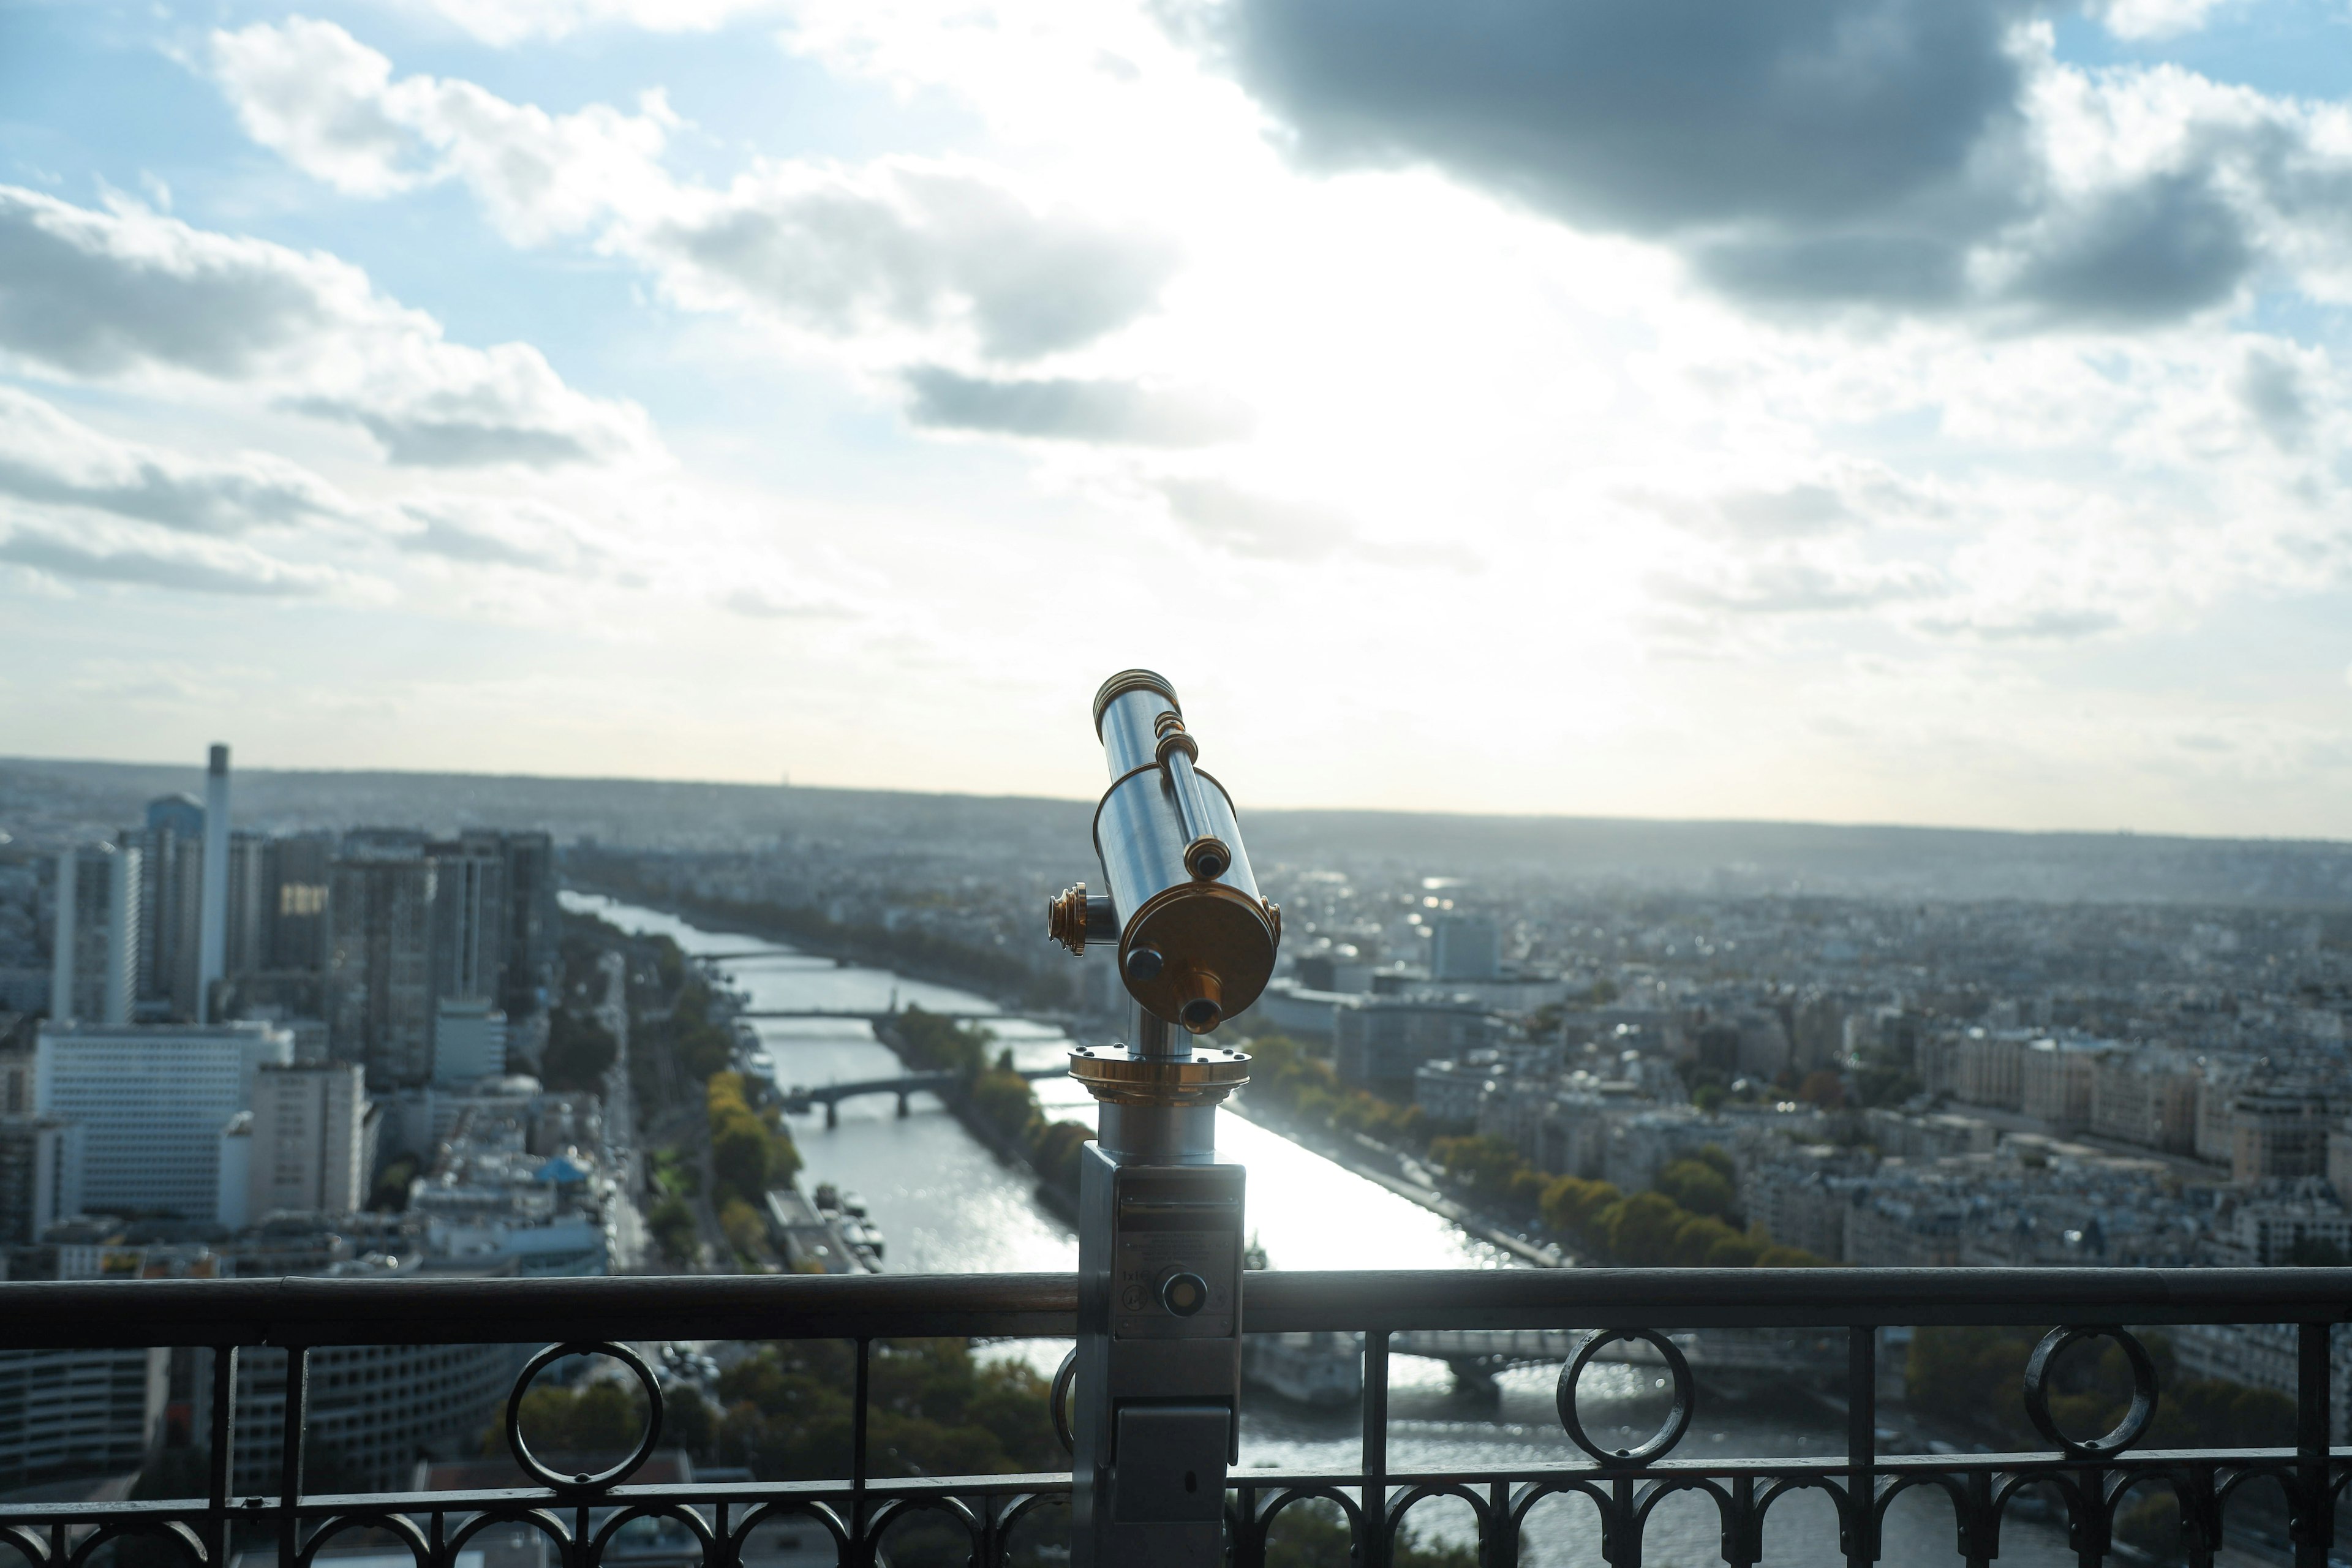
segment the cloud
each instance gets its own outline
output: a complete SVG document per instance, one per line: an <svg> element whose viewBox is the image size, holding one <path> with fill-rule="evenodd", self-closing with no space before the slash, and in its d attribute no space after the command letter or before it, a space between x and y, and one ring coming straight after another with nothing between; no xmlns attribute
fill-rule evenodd
<svg viewBox="0 0 2352 1568"><path fill-rule="evenodd" d="M355 195L381 196L431 182L457 181L477 195L501 232L521 245L593 229L603 246L655 271L670 297L690 309L739 311L838 339L893 331L953 339L932 343L1007 362L1034 359L1091 343L1150 310L1177 265L1177 247L1162 232L1029 200L997 173L964 163L889 158L854 169L810 162L764 162L719 190L672 178L660 162L676 118L655 94L634 115L602 104L561 116L504 100L469 82L416 75L394 79L390 60L331 23L300 18L213 35L211 67L249 134L306 172Z"/></svg>
<svg viewBox="0 0 2352 1568"><path fill-rule="evenodd" d="M1177 519L1205 542L1243 555L1276 560L1307 561L1327 558L1354 542L1357 531L1344 520L1320 508L1265 496L1212 479L1165 479L1159 486Z"/></svg>
<svg viewBox="0 0 2352 1568"><path fill-rule="evenodd" d="M1072 213L1043 211L974 170L893 160L855 172L779 164L740 179L724 194L689 194L681 215L642 229L642 248L665 265L673 288L688 300L745 306L823 332L844 336L881 324L924 330L959 322L968 327L981 354L1003 361L1030 359L1086 345L1150 310L1175 267L1176 247L1161 235L1134 232Z"/></svg>
<svg viewBox="0 0 2352 1568"><path fill-rule="evenodd" d="M310 174L350 195L376 198L432 183L457 179L480 197L499 230L520 243L535 243L581 227L608 212L644 202L666 183L657 163L675 118L656 93L635 116L601 104L562 116L509 102L469 82L416 75L393 80L390 59L331 23L300 17L213 34L210 63L248 135Z"/></svg>
<svg viewBox="0 0 2352 1568"><path fill-rule="evenodd" d="M512 462L530 467L639 458L658 449L648 418L635 404L591 397L566 385L534 347L514 342L482 350L446 342L436 321L378 295L360 269L330 257L205 231L136 208L93 212L24 188L0 186L0 351L33 367L91 381L191 376L248 386L300 411L366 428L395 462L437 467Z"/></svg>
<svg viewBox="0 0 2352 1568"><path fill-rule="evenodd" d="M1703 611L1747 616L1790 616L1852 613L1942 595L1948 590L1939 575L1918 563L1839 563L1790 553L1731 564L1705 578L1664 573L1652 576L1649 585L1656 597Z"/></svg>
<svg viewBox="0 0 2352 1568"><path fill-rule="evenodd" d="M1172 477L1159 479L1155 484L1178 522L1202 542L1240 556L1274 561L1305 562L1340 559L1415 570L1437 567L1457 572L1473 572L1484 564L1474 552L1454 542L1398 543L1367 537L1351 521L1321 506L1244 489L1216 479Z"/></svg>
<svg viewBox="0 0 2352 1568"><path fill-rule="evenodd" d="M347 516L350 505L332 487L300 467L264 454L247 453L219 459L200 459L104 436L27 394L0 386L0 495L37 505L87 510L201 534L233 535L261 528L295 526Z"/></svg>
<svg viewBox="0 0 2352 1568"><path fill-rule="evenodd" d="M2222 0L2095 0L2089 9L2117 37L2137 41L2175 37L2200 29Z"/></svg>
<svg viewBox="0 0 2352 1568"><path fill-rule="evenodd" d="M2284 349L2276 346L2252 348L2245 354L2236 390L2244 409L2269 438L2282 449L2295 450L2306 445L2315 416L2303 366Z"/></svg>
<svg viewBox="0 0 2352 1568"><path fill-rule="evenodd" d="M2086 74L2054 64L2034 0L1801 0L1725 8L1692 0L1466 0L1441 6L1391 0L1202 0L1185 15L1245 88L1285 123L1302 162L1323 168L1431 165L1580 228L1632 234L1674 246L1714 288L1752 303L1815 310L1860 306L1909 312L1987 312L2022 327L2126 331L2197 313L2237 298L2280 226L2309 232L2341 226L2345 141L2305 107L2212 86L2171 68ZM2202 15L2200 0L2125 0L2105 8L2110 26L2146 34Z"/></svg>
<svg viewBox="0 0 2352 1568"><path fill-rule="evenodd" d="M591 537L577 517L535 500L485 497L441 496L402 502L395 511L395 543L403 552L433 556L465 565L510 567L564 575L586 574L612 563L609 550Z"/></svg>
<svg viewBox="0 0 2352 1568"><path fill-rule="evenodd" d="M940 366L920 366L906 373L903 379L913 396L908 416L916 425L1041 438L1189 448L1237 439L1250 429L1249 412L1231 398L1209 391L1158 387L1120 381L1054 379L1004 380L970 377Z"/></svg>
<svg viewBox="0 0 2352 1568"><path fill-rule="evenodd" d="M418 4L486 44L505 47L535 38L562 38L578 32L604 26L627 26L658 33L710 32L740 18L786 10L786 0L417 0Z"/></svg>
<svg viewBox="0 0 2352 1568"><path fill-rule="evenodd" d="M1877 214L1961 180L1984 137L2014 126L2021 70L2006 35L2028 7L2010 0L1819 0L1723 7L1695 0L1601 0L1568 6L1539 0L1466 0L1433 6L1405 0L1237 0L1222 14L1222 39L1244 83L1292 126L1307 158L1328 164L1435 163L1577 221L1654 233L1748 219L1818 224Z"/></svg>
<svg viewBox="0 0 2352 1568"><path fill-rule="evenodd" d="M352 584L354 580L332 568L286 563L238 543L176 537L136 529L84 526L68 529L18 522L0 537L0 562L29 568L57 577L247 597L319 596Z"/></svg>
<svg viewBox="0 0 2352 1568"><path fill-rule="evenodd" d="M2245 217L2216 192L2208 171L2170 172L2105 193L2089 204L2053 210L2021 237L2013 272L2000 293L2066 323L2126 327L2170 320L2226 300L2252 268L2255 257Z"/></svg>
<svg viewBox="0 0 2352 1568"><path fill-rule="evenodd" d="M1916 628L1932 636L1989 643L2060 643L2082 640L2119 629L2124 622L2118 613L2095 606L2051 605L2037 606L2005 605L1964 616L1927 616L1914 622Z"/></svg>
<svg viewBox="0 0 2352 1568"><path fill-rule="evenodd" d="M722 606L740 616L762 620L835 618L846 613L842 605L832 599L787 589L747 584L727 593L719 600Z"/></svg>

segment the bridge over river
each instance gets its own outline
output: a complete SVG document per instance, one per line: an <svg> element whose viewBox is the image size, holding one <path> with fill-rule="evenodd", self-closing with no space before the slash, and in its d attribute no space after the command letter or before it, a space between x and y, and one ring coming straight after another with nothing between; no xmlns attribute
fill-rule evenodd
<svg viewBox="0 0 2352 1568"><path fill-rule="evenodd" d="M1695 1377L1717 1384L1729 1384L1743 1390L1774 1379L1817 1374L1846 1374L1847 1341L1844 1333L1795 1330L1743 1330L1714 1329L1669 1335L1688 1363ZM1465 1381L1486 1381L1508 1367L1530 1364L1559 1365L1573 1358L1591 1331L1588 1329L1515 1330L1407 1331L1391 1334L1390 1353L1443 1361ZM1664 1367L1664 1357L1643 1342L1620 1340L1601 1349L1594 1362Z"/></svg>
<svg viewBox="0 0 2352 1568"><path fill-rule="evenodd" d="M838 1127L838 1104L845 1100L872 1094L894 1094L897 1099L897 1113L900 1118L908 1115L910 1096L918 1091L946 1092L960 1083L960 1075L940 1070L814 1086L794 1086L784 1092L783 1102L786 1110L803 1114L820 1103L824 1107L827 1129ZM1033 1082L1066 1075L1066 1068L1055 1067L1016 1069L1018 1076Z"/></svg>

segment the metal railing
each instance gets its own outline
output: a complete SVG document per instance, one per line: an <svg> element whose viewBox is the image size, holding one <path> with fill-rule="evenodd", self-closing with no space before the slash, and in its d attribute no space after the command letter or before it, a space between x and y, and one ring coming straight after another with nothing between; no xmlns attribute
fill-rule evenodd
<svg viewBox="0 0 2352 1568"><path fill-rule="evenodd" d="M1929 1487L1950 1500L1960 1556L1972 1566L1996 1561L2003 1521L2022 1488L2055 1487L2078 1562L2105 1561L2119 1505L2134 1489L2161 1481L2179 1500L2187 1560L2210 1564L2232 1507L2259 1479L2277 1482L2298 1568L2326 1568L2352 1449L2329 1447L2331 1328L2352 1312L2352 1268L2185 1270L2077 1269L1525 1270L1269 1273L1248 1277L1244 1322L1254 1332L1334 1331L1364 1336L1361 1467L1344 1471L1238 1473L1228 1493L1228 1532L1234 1568L1262 1568L1275 1522L1291 1507L1323 1499L1346 1514L1358 1563L1386 1568L1409 1510L1432 1498L1459 1498L1474 1514L1485 1568L1512 1568L1528 1510L1551 1496L1590 1499L1611 1568L1639 1568L1644 1527L1662 1500L1682 1492L1707 1499L1721 1520L1721 1561L1739 1568L1760 1562L1767 1516L1791 1493L1817 1490L1835 1507L1841 1554L1855 1567L1877 1562L1887 1508L1906 1491ZM544 1532L562 1568L600 1568L616 1531L635 1519L664 1519L692 1535L706 1568L738 1568L753 1531L783 1518L809 1521L831 1538L844 1568L865 1568L894 1522L922 1510L961 1526L977 1568L1003 1563L1015 1528L1069 1492L1066 1473L895 1479L870 1474L867 1433L870 1354L877 1341L942 1337L1070 1337L1076 1326L1077 1280L1064 1275L401 1281L310 1279L0 1284L0 1350L175 1345L212 1348L208 1495L197 1500L0 1507L0 1568L10 1547L34 1568L80 1568L109 1541L160 1536L194 1568L226 1568L236 1537L272 1529L281 1568L310 1568L323 1546L361 1526L391 1533L426 1568L449 1568L485 1529L517 1524ZM535 1487L315 1496L304 1489L308 1353L316 1347L497 1342L547 1342L516 1381L506 1437ZM856 1390L848 1475L820 1482L631 1483L657 1436L659 1390L632 1341L824 1339L854 1342ZM1389 1440L1390 1337L1439 1330L1593 1330L1563 1368L1558 1405L1580 1462L1472 1470L1391 1470ZM1668 1329L1827 1330L1845 1336L1845 1452L1833 1457L1696 1460L1675 1457L1701 1394ZM2053 1325L2026 1366L2023 1403L2046 1447L2028 1453L1880 1454L1876 1358L1881 1327ZM2294 1324L2298 1349L2293 1447L2152 1451L2138 1447L2162 1396L2154 1361L2125 1325ZM532 1457L515 1426L521 1389L557 1356L594 1352L618 1356L646 1382L656 1415L634 1457L601 1474L561 1475ZM1655 1437L1626 1450L1594 1441L1576 1415L1575 1379L1611 1340L1647 1343L1671 1376L1672 1413ZM288 1352L278 1491L257 1497L232 1492L237 1351L265 1345ZM2129 1411L2114 1431L2090 1439L2065 1435L2049 1414L2050 1378L2059 1353L2086 1337L2120 1344L2135 1382Z"/></svg>

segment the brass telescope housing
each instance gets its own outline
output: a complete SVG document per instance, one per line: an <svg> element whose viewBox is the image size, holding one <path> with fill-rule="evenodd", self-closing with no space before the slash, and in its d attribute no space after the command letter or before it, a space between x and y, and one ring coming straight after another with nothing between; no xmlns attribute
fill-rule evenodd
<svg viewBox="0 0 2352 1568"><path fill-rule="evenodd" d="M1230 798L1216 779L1197 768L1199 743L1187 729L1172 685L1154 672L1131 668L1112 676L1097 692L1092 710L1112 780L1095 814L1093 838L1108 892L1091 896L1082 882L1049 903L1048 934L1077 954L1092 944L1116 942L1121 982L1150 1016L1198 1036L1255 1002L1271 975L1280 936L1280 910L1258 893Z"/></svg>

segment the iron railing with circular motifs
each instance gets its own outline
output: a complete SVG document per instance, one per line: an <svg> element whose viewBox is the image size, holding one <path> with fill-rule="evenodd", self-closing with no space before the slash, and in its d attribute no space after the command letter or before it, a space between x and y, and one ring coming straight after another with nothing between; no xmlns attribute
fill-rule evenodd
<svg viewBox="0 0 2352 1568"><path fill-rule="evenodd" d="M2056 1492L2078 1562L2105 1562L2126 1499L2158 1485L2175 1495L2186 1561L2210 1563L2231 1510L2254 1482L2275 1482L2297 1568L2326 1568L2352 1449L2331 1447L2331 1331L2352 1310L2352 1269L1520 1270L1280 1273L1250 1276L1244 1313L1252 1331L1362 1336L1361 1467L1347 1472L1236 1471L1227 1500L1234 1568L1260 1568L1284 1513L1317 1501L1345 1517L1357 1563L1386 1568L1411 1510L1435 1498L1459 1499L1475 1519L1481 1563L1512 1568L1528 1512L1549 1497L1589 1499L1610 1568L1638 1568L1653 1511L1678 1493L1703 1498L1720 1521L1720 1561L1738 1568L1761 1562L1767 1516L1793 1492L1825 1495L1849 1565L1878 1563L1889 1505L1921 1487L1949 1499L1959 1557L1973 1567L1998 1560L2002 1525L2026 1488ZM1075 1331L1076 1279L1065 1274L948 1277L404 1280L274 1279L0 1284L0 1349L209 1347L208 1492L197 1500L0 1505L0 1568L87 1568L110 1542L145 1536L192 1568L226 1568L239 1542L271 1537L280 1568L311 1568L323 1549L364 1529L393 1537L425 1568L450 1568L491 1529L539 1531L555 1568L602 1568L632 1521L659 1520L709 1568L741 1568L755 1533L783 1521L828 1540L844 1568L866 1568L901 1522L927 1515L962 1535L974 1568L996 1568L1069 1492L1067 1473L902 1479L871 1474L867 1422L874 1346L897 1338L1066 1338ZM509 1342L541 1342L507 1399L506 1444L533 1486L490 1490L317 1495L307 1489L310 1355L315 1347ZM855 1345L849 1473L825 1481L651 1484L632 1479L660 1441L661 1389L635 1345L653 1341L846 1340ZM1557 1408L1578 1462L1432 1473L1389 1467L1389 1364L1396 1350L1522 1361L1561 1346ZM2021 1453L1881 1454L1877 1432L1878 1345L1882 1328L2053 1324L2027 1360L2021 1402L2045 1447ZM2157 1362L2134 1331L2189 1324L2273 1325L2293 1342L2294 1440L2289 1447L2155 1450L2141 1447L2162 1402ZM1704 1395L1685 1350L1716 1343L1772 1342L1838 1388L1846 1415L1843 1455L1700 1460L1678 1450ZM519 1425L521 1390L559 1357L611 1356L647 1387L650 1419L634 1451L604 1469L564 1471L532 1453ZM1632 1356L1661 1374L1670 1411L1654 1436L1622 1447L1594 1438L1578 1415L1577 1384L1595 1359ZM243 1496L234 1489L238 1352L282 1349L287 1363L275 1493ZM2132 1392L2115 1429L2091 1436L2066 1433L2050 1408L2053 1369L2073 1345L2103 1341L2119 1347Z"/></svg>

